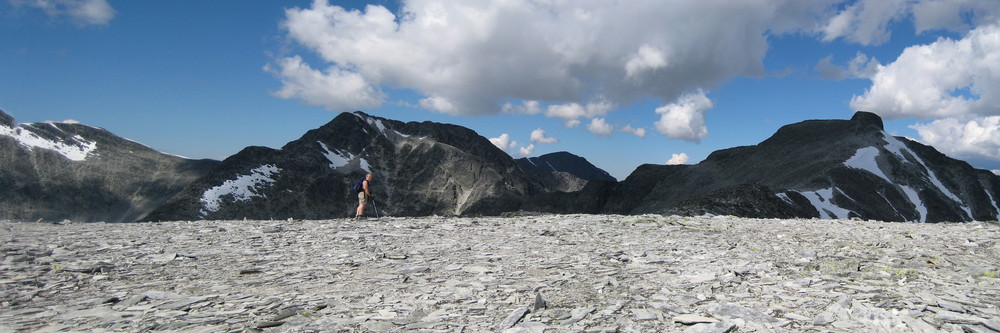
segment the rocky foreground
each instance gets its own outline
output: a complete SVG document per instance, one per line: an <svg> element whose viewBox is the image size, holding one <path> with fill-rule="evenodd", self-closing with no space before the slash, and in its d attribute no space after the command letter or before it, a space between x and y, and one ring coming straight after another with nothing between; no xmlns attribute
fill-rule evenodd
<svg viewBox="0 0 1000 333"><path fill-rule="evenodd" d="M1000 226L996 223L922 224L832 220L776 220L727 217L706 218L650 216L552 215L542 216L463 218L387 218L366 220L278 221L209 221L129 224L75 223L60 224L0 222L0 332L121 331L247 332L857 332L1000 332Z"/></svg>

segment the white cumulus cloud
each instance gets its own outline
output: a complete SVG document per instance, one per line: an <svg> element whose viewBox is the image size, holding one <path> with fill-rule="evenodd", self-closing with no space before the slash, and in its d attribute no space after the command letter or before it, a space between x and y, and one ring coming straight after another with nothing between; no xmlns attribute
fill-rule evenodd
<svg viewBox="0 0 1000 333"><path fill-rule="evenodd" d="M574 127L577 125L569 125L572 123L579 124L579 118L584 118L593 119L594 117L603 116L613 110L614 105L606 101L594 102L583 105L576 103L571 103L555 105L549 105L546 110L545 115L552 118L558 118L567 121L567 127Z"/></svg>
<svg viewBox="0 0 1000 333"><path fill-rule="evenodd" d="M504 133L498 137L494 138L489 138L490 142L502 150L507 151L517 146L517 142L510 139L510 134Z"/></svg>
<svg viewBox="0 0 1000 333"><path fill-rule="evenodd" d="M843 38L864 45L879 45L890 39L889 24L893 21L902 19L909 13L911 4L910 0L860 0L848 6L831 19L827 23L822 29L824 40L831 41L838 38Z"/></svg>
<svg viewBox="0 0 1000 333"><path fill-rule="evenodd" d="M822 26L819 30L823 40L830 41L840 38L864 45L878 45L886 42L891 38L890 27L894 22L912 18L916 34L939 29L962 33L968 32L978 26L995 23L1000 16L1000 1L992 0L926 0L922 1L904 0L859 0L854 2L848 1L836 1L847 5L831 18L824 18L821 22Z"/></svg>
<svg viewBox="0 0 1000 333"><path fill-rule="evenodd" d="M625 64L626 73L626 77L636 79L642 72L651 71L668 66L668 63L664 52L654 47L644 43L639 49L635 55Z"/></svg>
<svg viewBox="0 0 1000 333"><path fill-rule="evenodd" d="M629 133L641 138L646 136L646 129L644 128L634 128L630 125L626 125L619 130L622 132Z"/></svg>
<svg viewBox="0 0 1000 333"><path fill-rule="evenodd" d="M671 154L671 158L665 163L668 165L681 165L686 164L689 160L689 156L685 153L682 153L678 154Z"/></svg>
<svg viewBox="0 0 1000 333"><path fill-rule="evenodd" d="M655 123L657 130L670 138L684 140L694 142L700 142L700 140L708 135L708 130L705 124L704 113L711 109L714 105L710 99L705 95L703 91L699 91L681 97L678 102L663 106L656 109L656 113L660 114L660 120Z"/></svg>
<svg viewBox="0 0 1000 333"><path fill-rule="evenodd" d="M282 59L278 64L278 70L268 65L265 69L272 72L279 76L284 84L280 90L273 92L274 96L285 98L298 98L307 104L323 106L329 110L333 111L354 110L379 107L382 102L384 94L376 87L367 82L364 77L356 73L333 67L324 72L313 69L303 62L299 56Z"/></svg>
<svg viewBox="0 0 1000 333"><path fill-rule="evenodd" d="M879 66L872 78L872 85L863 96L854 96L850 105L857 110L871 110L887 118L937 118L963 116L974 114L984 115L995 113L1000 102L1000 25L995 24L974 29L961 40L940 39L930 44L907 47L891 65Z"/></svg>
<svg viewBox="0 0 1000 333"><path fill-rule="evenodd" d="M574 120L603 116L614 107L650 97L669 104L688 91L713 88L738 75L762 75L768 35L811 31L835 12L829 1L768 0L746 1L713 0L697 1L545 1L533 0L475 1L403 0L394 12L380 5L369 5L362 10L348 10L324 0L315 0L309 7L287 9L281 26L288 39L302 48L283 58L294 58L297 52L308 52L316 56L311 64L278 59L274 66L296 65L305 69L324 68L318 72L338 78L356 76L372 91L354 89L352 95L304 91L342 89L337 79L297 82L298 76L281 76L284 87L299 93L277 95L286 98L327 97L309 100L332 110L352 111L362 105L377 105L392 96L373 93L385 86L419 93L422 107L451 114L479 115L503 112L545 113L574 125ZM517 105L517 101L537 101L542 104Z"/></svg>
<svg viewBox="0 0 1000 333"><path fill-rule="evenodd" d="M919 133L923 142L933 146L946 154L959 157L985 157L993 159L1000 159L1000 116L990 116L988 117L978 117L964 121L953 118L935 120L928 123L922 123L910 126Z"/></svg>
<svg viewBox="0 0 1000 333"><path fill-rule="evenodd" d="M520 154L523 156L528 156L532 154L535 147L534 143L529 145L527 146L522 146L519 150Z"/></svg>
<svg viewBox="0 0 1000 333"><path fill-rule="evenodd" d="M591 122L587 126L587 130L593 134L606 137L611 135L613 130L613 126L607 123L604 118L597 117L599 118L593 118Z"/></svg>
<svg viewBox="0 0 1000 333"><path fill-rule="evenodd" d="M955 157L1000 159L1000 90L1000 23L996 20L1000 12L1000 1L927 1L913 6L916 30L941 29L965 32L961 39L941 38L929 44L909 46L892 63L877 66L870 76L871 86L863 95L853 97L850 104L853 109L872 111L888 119L917 118L927 121L910 126L920 134L921 141ZM990 24L971 27L986 19ZM930 9L940 9L936 13Z"/></svg>
<svg viewBox="0 0 1000 333"><path fill-rule="evenodd" d="M820 60L815 69L830 78L868 78L874 83L866 93L851 100L852 108L876 112L888 118L917 117L927 119L976 114L981 117L998 105L997 21L1000 16L1000 0L762 0L742 1L720 0L683 1L639 0L628 1L500 0L451 1L439 0L402 0L391 9L373 4L359 10L346 9L327 0L314 0L308 7L286 9L281 28L290 45L266 68L282 81L274 96L297 99L335 111L377 108L387 102L455 115L490 115L503 112L544 116L563 120L566 127L575 128L586 122L589 131L610 136L605 118L617 108L645 100L658 100L656 129L670 138L698 142L708 134L703 115L713 104L704 94L738 76L765 76L763 61L769 48L768 39L781 34L800 34L828 41L840 40L863 45L880 45L890 40L892 27L911 19L916 33L940 29L966 34L962 40L942 39L932 44L908 48L894 63L883 65L861 53L844 65L837 66L831 57ZM390 101L392 91L413 92L419 102ZM37 0L33 3L70 2L66 0Z"/></svg>
<svg viewBox="0 0 1000 333"><path fill-rule="evenodd" d="M527 114L531 115L540 113L544 111L542 107L540 102L536 101L522 101L519 105L509 102L505 103L502 108L502 113L514 113Z"/></svg>
<svg viewBox="0 0 1000 333"><path fill-rule="evenodd" d="M531 132L530 139L531 143L546 144L550 144L558 142L558 139L553 137L547 137L545 130L540 128Z"/></svg>

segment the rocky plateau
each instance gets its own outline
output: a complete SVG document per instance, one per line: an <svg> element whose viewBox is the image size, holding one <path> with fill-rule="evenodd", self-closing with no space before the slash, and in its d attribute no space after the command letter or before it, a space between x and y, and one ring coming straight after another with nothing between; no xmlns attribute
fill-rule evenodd
<svg viewBox="0 0 1000 333"><path fill-rule="evenodd" d="M384 217L376 219L184 221L155 223L76 223L0 222L0 332L505 332L1000 332L1000 242L1000 226L995 222L918 224L836 219L752 219L727 216L693 217L650 215L518 215L495 217Z"/></svg>

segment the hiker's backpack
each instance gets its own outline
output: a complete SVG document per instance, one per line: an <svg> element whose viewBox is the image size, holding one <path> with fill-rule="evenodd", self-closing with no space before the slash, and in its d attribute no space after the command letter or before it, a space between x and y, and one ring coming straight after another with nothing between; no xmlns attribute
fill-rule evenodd
<svg viewBox="0 0 1000 333"><path fill-rule="evenodd" d="M354 192L360 192L364 191L364 187L363 183L367 179L363 178L357 182L353 187Z"/></svg>

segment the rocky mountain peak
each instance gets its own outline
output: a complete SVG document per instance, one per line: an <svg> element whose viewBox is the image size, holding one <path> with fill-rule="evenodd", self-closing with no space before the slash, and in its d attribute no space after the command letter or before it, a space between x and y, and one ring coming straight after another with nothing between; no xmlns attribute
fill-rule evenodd
<svg viewBox="0 0 1000 333"><path fill-rule="evenodd" d="M881 131L885 129L881 117L874 113L863 111L857 111L850 121L861 124L874 127Z"/></svg>
<svg viewBox="0 0 1000 333"><path fill-rule="evenodd" d="M517 161L521 166L535 171L544 173L555 172L565 172L586 181L595 180L601 180L616 181L616 179L604 170L597 167L584 158L565 151L561 151L534 157L529 157L517 159Z"/></svg>
<svg viewBox="0 0 1000 333"><path fill-rule="evenodd" d="M0 189L0 219L59 221L65 219L82 221L133 222L162 204L181 190L190 182L214 166L216 161L206 160L196 161L162 153L133 141L119 137L101 128L70 122L51 122L14 124L13 118L0 111L0 180L3 184Z"/></svg>
<svg viewBox="0 0 1000 333"><path fill-rule="evenodd" d="M681 169L653 166L637 169L620 186L630 190L610 196L605 211L625 214L705 212L760 217L784 217L857 218L890 221L907 221L924 222L994 220L1000 215L995 198L1000 198L1000 178L987 171L974 169L966 163L949 158L930 147L902 138L892 136L884 131L881 118L870 112L858 112L849 120L809 120L784 126L772 136L759 144L716 151L699 164Z"/></svg>
<svg viewBox="0 0 1000 333"><path fill-rule="evenodd" d="M329 122L284 145L280 150L265 148L245 150L226 159L219 167L195 182L181 194L149 216L149 220L256 218L303 218L310 219L352 216L357 205L357 194L349 188L366 172L374 175L373 187L377 202L367 210L374 217L376 205L381 215L389 214L397 216L495 214L518 209L521 202L532 193L548 190L540 177L524 170L508 155L472 130L460 126L430 122L402 122L373 116L360 112L339 114ZM233 183L247 184L236 188L226 186Z"/></svg>
<svg viewBox="0 0 1000 333"><path fill-rule="evenodd" d="M7 114L2 110L0 110L0 125L6 126L9 127L13 127L14 125L14 121L15 119L11 116Z"/></svg>

